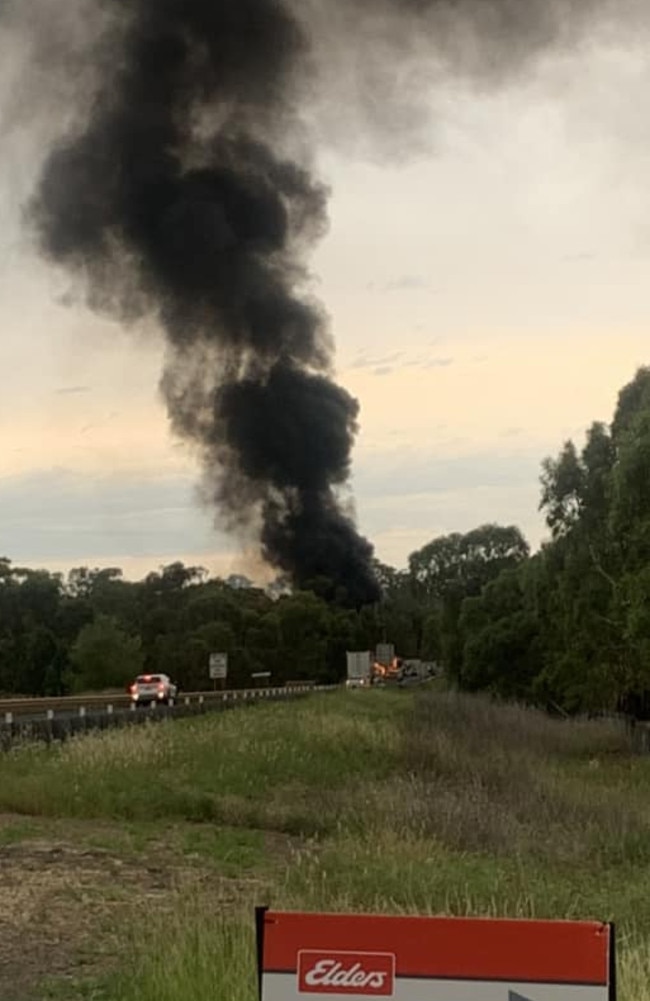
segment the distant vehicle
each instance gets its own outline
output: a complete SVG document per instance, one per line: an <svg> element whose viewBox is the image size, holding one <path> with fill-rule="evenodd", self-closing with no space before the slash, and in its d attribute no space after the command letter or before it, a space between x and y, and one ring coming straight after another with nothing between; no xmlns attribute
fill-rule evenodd
<svg viewBox="0 0 650 1001"><path fill-rule="evenodd" d="M370 651L348 651L346 655L347 661L347 672L346 687L351 688L364 687L370 684L370 673L371 655Z"/></svg>
<svg viewBox="0 0 650 1001"><path fill-rule="evenodd" d="M362 678L348 678L345 683L347 688L351 689L355 688L366 687L369 685L369 680L365 678L361 677Z"/></svg>
<svg viewBox="0 0 650 1001"><path fill-rule="evenodd" d="M148 674L138 676L129 688L131 701L137 705L147 705L153 702L166 705L177 696L178 688L166 674Z"/></svg>

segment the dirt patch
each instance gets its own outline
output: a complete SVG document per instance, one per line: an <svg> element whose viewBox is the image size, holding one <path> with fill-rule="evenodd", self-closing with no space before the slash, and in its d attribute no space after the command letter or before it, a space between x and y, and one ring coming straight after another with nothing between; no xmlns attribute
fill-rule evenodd
<svg viewBox="0 0 650 1001"><path fill-rule="evenodd" d="M107 850L81 847L64 841L51 841L38 837L0 846L0 1000L7 1001L39 1000L38 985L48 978L85 980L100 977L117 968L125 927L140 912L162 911L172 906L176 892L192 885L207 888L227 905L252 891L255 880L226 879L211 869L197 864L185 865L178 854L159 849L142 857L124 857Z"/></svg>

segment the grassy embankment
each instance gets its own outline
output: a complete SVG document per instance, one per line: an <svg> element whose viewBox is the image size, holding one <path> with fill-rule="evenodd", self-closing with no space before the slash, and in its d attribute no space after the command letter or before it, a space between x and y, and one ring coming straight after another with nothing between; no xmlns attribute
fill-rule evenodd
<svg viewBox="0 0 650 1001"><path fill-rule="evenodd" d="M3 829L6 845L49 835L103 848L133 873L156 857L164 871L165 892L139 894L137 881L116 903L103 914L101 936L110 944L106 978L95 988L71 980L37 997L109 998L113 1001L195 1001L209 996L248 1001L256 997L252 918L253 905L405 912L614 919L619 925L621 1001L650 1001L650 760L631 757L624 735L610 724L560 723L518 708L497 708L480 699L381 691L317 697L294 705L256 707L206 718L88 736L58 749L25 748L0 758L0 809L15 819ZM118 955L121 972L114 978L108 968Z"/></svg>

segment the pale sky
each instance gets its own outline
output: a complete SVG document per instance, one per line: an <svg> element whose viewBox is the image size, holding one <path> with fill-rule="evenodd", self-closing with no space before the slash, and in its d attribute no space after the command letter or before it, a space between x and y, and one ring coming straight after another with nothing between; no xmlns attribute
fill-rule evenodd
<svg viewBox="0 0 650 1001"><path fill-rule="evenodd" d="M649 361L650 293L650 70L646 36L624 41L612 35L594 40L575 56L547 61L526 81L489 96L440 86L431 97L431 118L410 159L407 149L367 149L365 158L321 116L318 171L332 188L330 232L311 259L315 290L328 309L337 345L337 378L361 403L361 430L353 456L353 488L360 530L370 538L380 559L401 567L411 552L437 535L492 521L519 525L534 548L545 534L538 507L540 462L571 436L579 442L592 420L610 420L619 388ZM3 143L0 165L0 361L4 375L0 408L0 552L18 563L66 570L75 565L118 565L135 578L176 558L199 563L218 573L254 571L254 560L236 540L219 533L195 494L200 472L190 452L171 436L157 388L164 352L156 332L134 335L79 308L60 304L67 282L36 259L21 232L20 205L29 192L40 153L36 140L13 121ZM15 79L7 65L0 67L0 117L10 115Z"/></svg>

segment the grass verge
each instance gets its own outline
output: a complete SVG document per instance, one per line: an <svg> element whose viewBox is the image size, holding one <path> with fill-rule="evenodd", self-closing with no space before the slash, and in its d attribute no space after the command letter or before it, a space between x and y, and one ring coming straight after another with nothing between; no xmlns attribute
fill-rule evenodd
<svg viewBox="0 0 650 1001"><path fill-rule="evenodd" d="M650 761L632 756L624 730L609 723L560 722L518 707L497 707L485 700L442 693L419 694L379 691L317 697L289 706L255 706L242 712L85 737L58 749L22 748L0 759L0 810L21 815L5 838L6 852L38 835L38 824L74 824L79 837L140 858L163 852L173 870L194 865L201 878L173 881L166 896L132 906L122 930L113 929L121 945L119 968L92 991L115 1001L193 1001L210 995L248 1001L256 997L252 911L256 904L312 909L614 919L620 932L620 1001L650 1001L650 806L646 792ZM80 982L67 997L91 997Z"/></svg>

